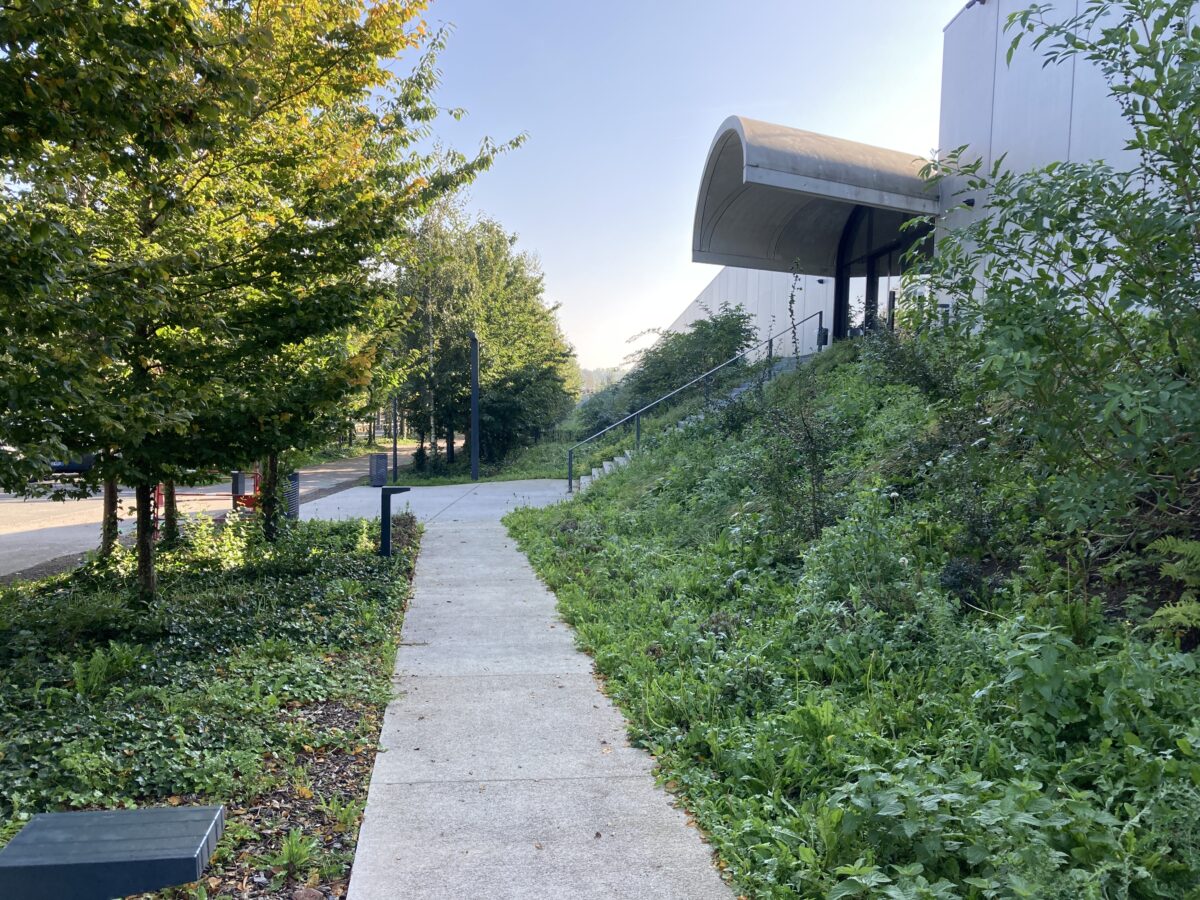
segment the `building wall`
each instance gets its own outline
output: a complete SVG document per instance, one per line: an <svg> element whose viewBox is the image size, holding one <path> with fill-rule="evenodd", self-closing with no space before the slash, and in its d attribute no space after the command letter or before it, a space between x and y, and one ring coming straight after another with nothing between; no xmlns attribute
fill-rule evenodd
<svg viewBox="0 0 1200 900"><path fill-rule="evenodd" d="M944 29L944 41L939 146L943 154L966 145L963 160L981 159L986 169L1003 155L1005 168L1022 172L1057 161L1081 162L1102 159L1117 168L1133 165L1133 155L1124 147L1130 133L1099 69L1083 58L1073 57L1058 65L1044 66L1044 48L1037 50L1026 36L1009 63L1006 58L1016 32L1004 28L1010 15L1029 6L1027 0L988 0L965 7ZM1051 14L1066 19L1083 8L1087 0L1057 0ZM945 208L955 205L955 187L941 198Z"/></svg>
<svg viewBox="0 0 1200 900"><path fill-rule="evenodd" d="M1119 170L1136 167L1136 154L1125 147L1132 133L1098 66L1077 55L1056 64L1046 65L1046 46L1035 48L1030 35L1025 35L1010 61L1007 56L1017 31L1006 28L1009 16L1028 7L1028 0L977 0L964 8L944 29L939 148L944 155L963 147L962 162L982 161L985 172L1002 159L1005 170L1028 171L1058 161L1081 163L1100 160ZM964 179L947 179L942 186L940 227L961 227L984 213L987 195L973 195L974 209L961 206L966 197ZM1049 15L1062 21L1084 11L1089 0L1053 0Z"/></svg>
<svg viewBox="0 0 1200 900"><path fill-rule="evenodd" d="M784 273L727 267L720 270L709 285L703 290L669 327L669 331L683 331L694 321L707 317L709 311L717 311L723 303L744 308L752 317L760 340L765 340L790 328L789 297L793 289L794 276ZM833 304L833 279L802 276L796 282L795 316L797 323L820 310L824 310L826 327L830 327ZM799 327L798 334L801 354L813 352L816 346L816 318ZM790 334L775 342L774 353L780 355L793 353Z"/></svg>

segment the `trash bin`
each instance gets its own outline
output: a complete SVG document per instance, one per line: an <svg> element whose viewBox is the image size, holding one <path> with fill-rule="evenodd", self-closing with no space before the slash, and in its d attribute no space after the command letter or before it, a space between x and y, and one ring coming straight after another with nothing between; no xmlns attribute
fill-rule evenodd
<svg viewBox="0 0 1200 900"><path fill-rule="evenodd" d="M286 476L282 497L287 517L294 520L298 520L300 503L300 475L297 471Z"/></svg>
<svg viewBox="0 0 1200 900"><path fill-rule="evenodd" d="M388 477L388 459L386 453L372 453L369 458L370 487L382 487L387 483Z"/></svg>

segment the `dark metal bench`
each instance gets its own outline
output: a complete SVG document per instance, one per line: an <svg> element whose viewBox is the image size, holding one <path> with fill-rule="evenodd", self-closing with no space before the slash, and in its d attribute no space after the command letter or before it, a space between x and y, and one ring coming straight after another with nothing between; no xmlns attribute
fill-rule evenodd
<svg viewBox="0 0 1200 900"><path fill-rule="evenodd" d="M0 852L0 897L24 900L106 900L198 881L212 856L224 826L224 807L170 807L109 811L38 814Z"/></svg>

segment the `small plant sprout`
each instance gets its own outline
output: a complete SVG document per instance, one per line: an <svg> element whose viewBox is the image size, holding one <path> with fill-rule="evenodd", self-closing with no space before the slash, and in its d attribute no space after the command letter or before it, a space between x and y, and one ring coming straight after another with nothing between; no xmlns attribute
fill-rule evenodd
<svg viewBox="0 0 1200 900"><path fill-rule="evenodd" d="M292 880L312 862L317 850L317 839L306 836L302 829L296 828L289 831L282 843L279 852L270 858L270 865Z"/></svg>
<svg viewBox="0 0 1200 900"><path fill-rule="evenodd" d="M336 832L347 832L353 830L357 825L365 807L364 801L345 797L341 795L334 795L327 798L322 798L317 807Z"/></svg>

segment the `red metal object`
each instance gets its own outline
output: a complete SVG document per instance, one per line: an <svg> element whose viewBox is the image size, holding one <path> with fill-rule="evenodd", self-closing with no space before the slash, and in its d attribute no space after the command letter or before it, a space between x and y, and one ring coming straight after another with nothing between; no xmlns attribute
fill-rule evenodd
<svg viewBox="0 0 1200 900"><path fill-rule="evenodd" d="M160 535L160 515L164 505L164 500L163 485L159 482L155 487L152 506L152 539L157 540Z"/></svg>
<svg viewBox="0 0 1200 900"><path fill-rule="evenodd" d="M185 497L211 499L232 498L234 508L256 509L259 503L260 491L260 473L256 471L249 473L252 479L253 491L249 493L236 495L224 492L175 492L176 499ZM154 539L158 539L160 532L160 522L165 504L164 485L160 483L155 486L152 507L152 516Z"/></svg>
<svg viewBox="0 0 1200 900"><path fill-rule="evenodd" d="M254 509L258 507L260 491L260 474L257 470L249 474L252 479L253 491L250 493L235 495L233 499L235 508Z"/></svg>

